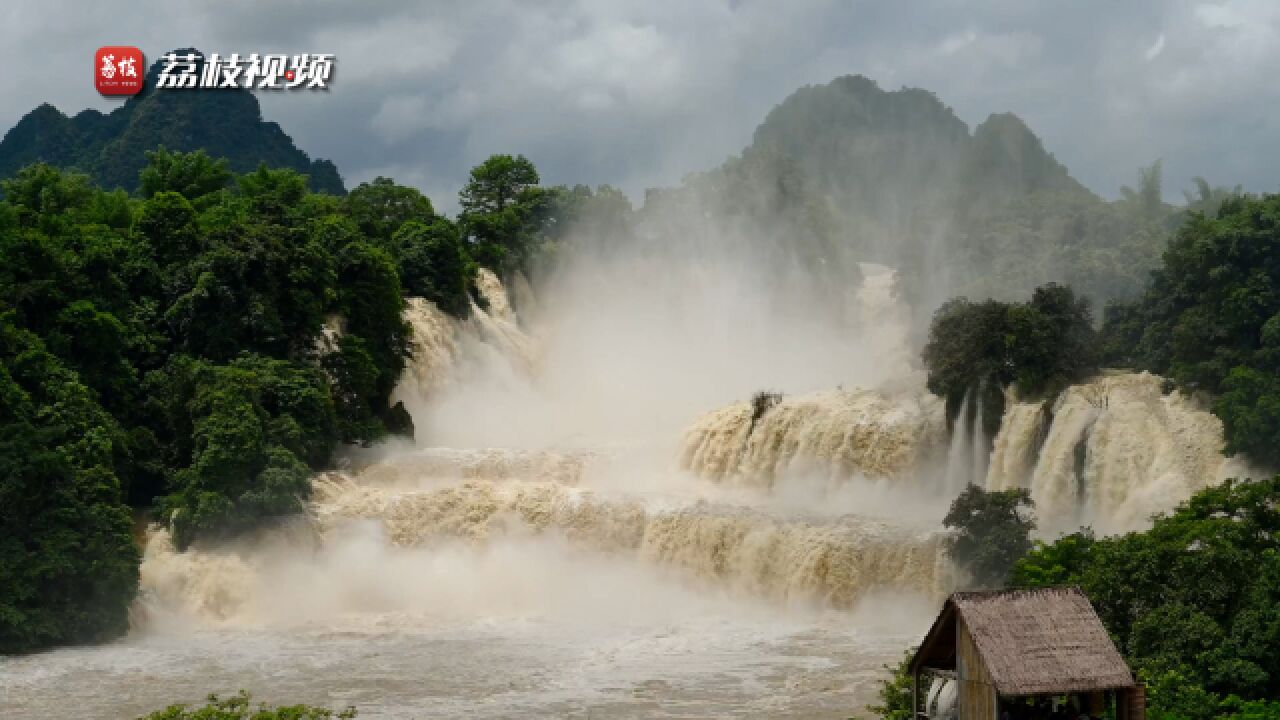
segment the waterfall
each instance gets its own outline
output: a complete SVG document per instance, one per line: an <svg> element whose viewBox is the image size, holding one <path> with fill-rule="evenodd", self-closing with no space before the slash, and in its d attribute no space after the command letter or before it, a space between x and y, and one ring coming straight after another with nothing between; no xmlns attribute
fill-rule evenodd
<svg viewBox="0 0 1280 720"><path fill-rule="evenodd" d="M768 487L788 468L818 472L834 479L854 475L889 478L909 475L942 441L945 432L941 401L926 393L893 396L871 390L851 389L784 397L753 423L753 404L744 401L707 414L686 431L680 461L682 467L708 479Z"/></svg>
<svg viewBox="0 0 1280 720"><path fill-rule="evenodd" d="M649 398L613 385L652 365L622 353L623 368L583 380L570 371L590 366L565 362L565 337L528 334L496 276L482 272L476 285L485 301L465 319L453 318L422 298L409 299L405 316L413 332L413 354L396 394L414 414L420 444L352 452L340 469L315 476L305 516L225 545L199 545L179 554L165 529L150 528L141 569L141 589L131 617L138 634L197 628L246 633L356 634L359 638L410 635L442 627L465 636L498 616L536 624L546 612L566 619L570 629L602 604L662 606L675 596L728 602L731 614L759 604L772 625L779 613L802 612L846 623L879 597L935 601L957 587L941 519L951 499L970 483L1030 490L1042 538L1086 524L1103 534L1138 528L1203 487L1244 470L1241 462L1223 457L1222 424L1190 396L1162 393L1160 377L1110 373L1066 388L1056 398L1029 400L1007 392L999 431L990 438L983 422L991 388L976 385L963 396L949 434L945 403L910 372L875 385L785 394L770 402L742 401L682 416L686 429L671 425L620 444L558 440L557 422L609 417ZM532 424L534 442L488 447L484 437L519 438L528 427L509 423L516 409ZM670 619L643 621L642 637L665 637ZM341 318L328 321L322 350L333 348L341 335ZM464 421L474 429L506 423L500 433L460 434ZM886 280L862 298L886 303ZM548 383L548 357L559 363L558 385ZM600 414L573 415L583 398ZM613 340L630 330L605 323ZM613 358L595 347L587 358ZM444 437L453 447L425 446ZM597 594L613 582L613 596Z"/></svg>
<svg viewBox="0 0 1280 720"><path fill-rule="evenodd" d="M972 468L967 478L967 484L981 484L987 473L988 459L990 450L986 430L983 402L986 386L985 381L979 383L974 392L975 401L973 416L970 426L972 448L970 452Z"/></svg>
<svg viewBox="0 0 1280 720"><path fill-rule="evenodd" d="M411 357L391 402L402 401L412 408L446 388L464 365L506 365L513 372L527 375L533 371L537 361L536 343L520 328L503 285L490 270L479 269L475 284L488 305L487 311L473 302L467 320L460 320L449 315L424 298L412 297L406 300L405 319L411 329Z"/></svg>
<svg viewBox="0 0 1280 720"><path fill-rule="evenodd" d="M513 539L521 543L550 538L598 555L665 569L701 586L780 603L848 609L868 593L885 590L939 598L954 584L940 529L933 524L905 523L802 501L789 504L771 496L780 477L795 470L816 473L838 482L851 476L901 481L946 446L943 402L924 391L843 389L789 396L757 408L745 401L705 414L684 433L680 451L646 475L607 449L397 448L353 454L349 468L315 476L306 520L231 547L197 547L178 554L165 530L153 527L146 547L137 617L142 625L173 614L215 624L285 623L293 618L278 598L277 578L297 576L292 592L335 595L313 612L343 615L394 601L413 607L418 601L390 588L405 557L432 557L451 547L482 554ZM481 270L475 283L485 302L464 319L451 317L423 298L409 298L404 315L412 330L412 356L396 393L416 416L443 427L457 408L482 407L506 387L502 378L519 378L522 392L538 391L539 345L523 328L497 276ZM314 563L337 565L352 578L336 591L331 577L312 577ZM891 276L884 276L866 298L882 305L891 301ZM705 482L675 494L661 489Z"/></svg>
<svg viewBox="0 0 1280 720"><path fill-rule="evenodd" d="M414 297L406 300L405 318L411 329L411 358L405 369L392 402L429 396L446 382L453 369L460 351L459 345L463 327L458 321L437 308L433 303L422 298Z"/></svg>
<svg viewBox="0 0 1280 720"><path fill-rule="evenodd" d="M972 434L970 428L973 415L969 412L972 390L966 390L957 414L953 421L945 468L944 489L948 497L956 497L971 480L969 472L973 465L971 455L973 446L970 438Z"/></svg>
<svg viewBox="0 0 1280 720"><path fill-rule="evenodd" d="M305 514L232 540L177 551L164 528L149 528L129 638L96 657L75 647L34 658L19 682L57 699L67 678L117 677L196 697L214 687L250 687L271 666L311 693L352 692L351 667L365 668L357 679L386 678L369 693L420 714L471 715L482 706L504 716L565 714L564 698L594 692L631 702L651 683L709 717L743 706L744 686L775 682L777 697L793 697L797 686L821 687L820 697L848 698L827 688L864 684L925 630L938 601L958 585L940 522L951 499L969 482L1031 490L1043 538L1088 522L1102 534L1130 529L1243 466L1222 456L1222 424L1189 396L1161 393L1159 377L1112 373L1067 388L1054 399L1029 401L1008 393L1000 429L992 439L983 426L991 388L971 388L948 434L945 401L928 393L894 337L832 333L824 320L793 348L795 312L784 312L788 343L764 320L739 337L740 323L708 320L765 317L767 303L741 310L760 285L714 298L691 323L680 305L655 306L652 273L641 294L615 297L618 274L592 280L567 316L555 302L510 304L498 278L483 272L475 281L483 301L464 319L453 318L423 299L409 299L404 315L413 332L413 353L396 393L413 415L418 439L343 453L337 469L314 476ZM867 322L894 305L890 279L883 274L857 294ZM749 708L755 715L812 717L846 710L817 703L781 713L772 701ZM723 402L762 387L792 388L776 402ZM331 352L341 339L341 318L329 318L316 352ZM538 308L541 333L527 332L517 309ZM874 347L856 370L849 349L867 341ZM825 389L848 377L859 377L871 387ZM635 301L600 311L584 298ZM762 381L803 376L794 386ZM945 688L929 694L945 705Z"/></svg>
<svg viewBox="0 0 1280 720"><path fill-rule="evenodd" d="M768 489L785 473L800 473L836 481L858 477L891 478L902 484L943 489L941 495L951 499L971 482L993 490L1027 488L1035 505L1039 533L1047 538L1088 524L1101 534L1144 528L1153 513L1170 510L1196 491L1228 477L1253 474L1241 459L1224 457L1222 423L1196 400L1179 392L1163 394L1161 378L1145 373L1108 373L1067 388L1050 402L1021 400L1012 390L1007 394L1001 427L990 441L983 428L983 388L973 388L964 395L947 441L941 399L917 392L837 391L785 398L753 423L751 403L738 403L706 414L686 432L680 465L715 482ZM945 464L937 472L931 463L945 447Z"/></svg>
<svg viewBox="0 0 1280 720"><path fill-rule="evenodd" d="M1162 378L1146 373L1110 373L1067 388L1053 402L1047 427L1042 402L1021 402L1011 398L994 445L985 485L990 489L1029 488L1042 534L1049 536L1087 524L1103 534L1142 528L1152 513L1168 510L1198 490L1232 476L1246 476L1252 473L1240 458L1225 458L1222 423L1204 406L1182 392L1162 393Z"/></svg>
<svg viewBox="0 0 1280 720"><path fill-rule="evenodd" d="M1043 435L1047 429L1044 422L1045 414L1041 403L1017 401L1016 393L1011 392L1006 395L1005 410L1001 426L994 439L988 465L985 484L988 490L1003 490L1024 487L1026 479L1030 477L1043 441Z"/></svg>
<svg viewBox="0 0 1280 720"><path fill-rule="evenodd" d="M869 591L888 589L939 596L953 583L940 532L911 530L892 523L854 516L818 517L783 515L731 505L658 503L576 487L585 459L555 454L482 451L475 453L429 451L374 464L356 473L327 473L315 479L308 533L279 531L275 542L260 542L255 550L195 549L177 554L165 530L152 530L142 563L143 615L177 611L210 623L255 623L270 614L272 577L280 547L305 555L334 544L341 547L351 523L373 522L390 546L428 551L442 543L461 542L484 546L508 535L552 534L597 552L626 556L678 570L693 579L780 602L816 603L845 609ZM365 588L361 599L379 588Z"/></svg>

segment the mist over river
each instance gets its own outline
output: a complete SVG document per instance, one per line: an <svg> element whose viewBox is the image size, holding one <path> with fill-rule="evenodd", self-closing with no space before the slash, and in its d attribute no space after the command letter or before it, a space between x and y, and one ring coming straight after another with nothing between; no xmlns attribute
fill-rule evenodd
<svg viewBox="0 0 1280 720"><path fill-rule="evenodd" d="M433 583L456 583L450 607L354 612L345 618L261 627L170 628L135 633L121 642L94 648L72 648L5 661L3 688L9 718L134 717L178 699L196 701L212 688L249 688L263 701L357 705L363 718L474 717L703 717L712 716L837 717L868 700L881 663L896 657L924 614L907 614L895 600L854 619L843 613L790 611L706 589L695 590L667 574L633 563L605 562L548 539L522 547L507 542L480 551L455 549L408 559L401 568ZM459 600L469 592L495 593L494 601L466 609ZM523 591L534 584L542 590L533 598Z"/></svg>
<svg viewBox="0 0 1280 720"><path fill-rule="evenodd" d="M926 392L908 346L910 314L898 299L889 268L863 266L864 280L842 296L817 295L802 277L770 271L739 250L737 263L666 263L650 258L597 258L564 267L537 296L516 304L487 270L480 276L488 307L459 322L419 298L408 303L416 350L396 395L411 409L419 439L348 452L336 470L315 476L309 513L229 545L199 545L179 554L159 524L149 529L130 634L119 642L0 659L0 696L10 718L132 718L167 704L248 689L260 701L358 707L361 717L849 717L873 700L882 669L920 638L940 600L961 582L945 552L940 520L952 496L966 483L1028 487L1057 513L1052 528L1085 519L1113 531L1135 526L1226 470L1217 421L1188 400L1163 396L1150 375L1104 379L1064 394L1061 422L1015 403L990 458L970 429L947 430L942 401ZM1107 450L1140 445L1155 455L1135 473L1117 470L1131 455ZM750 400L760 389L782 394L765 408Z"/></svg>

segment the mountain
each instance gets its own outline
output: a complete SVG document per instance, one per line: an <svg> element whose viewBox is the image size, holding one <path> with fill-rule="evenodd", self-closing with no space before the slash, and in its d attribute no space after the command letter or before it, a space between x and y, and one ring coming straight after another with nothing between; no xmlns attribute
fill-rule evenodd
<svg viewBox="0 0 1280 720"><path fill-rule="evenodd" d="M982 191L989 195L1006 197L1023 196L1039 192L1061 192L1074 195L1094 197L1091 192L1071 177L1066 169L1044 147L1041 141L1022 120L1012 113L998 113L991 116L975 128L969 140L965 162L966 176L961 178L961 184L971 192Z"/></svg>
<svg viewBox="0 0 1280 720"><path fill-rule="evenodd" d="M341 195L346 191L335 164L325 159L311 160L276 123L263 120L257 97L244 89L154 91L160 68L159 60L149 69L143 91L107 115L89 108L70 118L46 102L27 114L0 140L0 177L10 177L22 167L38 161L86 172L101 186L136 189L139 172L146 162L145 152L163 146L171 150L188 151L203 149L214 157L225 157L231 170L244 173L264 163L272 167L293 169L308 175L311 189Z"/></svg>
<svg viewBox="0 0 1280 720"><path fill-rule="evenodd" d="M1011 113L993 115L973 131L930 91L914 88L886 91L864 76L844 76L826 85L804 87L793 93L767 115L740 159L729 160L724 169L733 173L735 164L757 164L759 172L778 172L777 164L803 175L809 188L832 201L841 216L898 231L924 219L989 212L1041 191L1093 196L1069 175L1021 120ZM759 158L773 158L772 162L758 163Z"/></svg>
<svg viewBox="0 0 1280 720"><path fill-rule="evenodd" d="M797 90L769 112L742 153L710 171L689 176L680 188L649 191L644 208L650 217L695 208L729 227L748 228L792 249L815 266L844 277L857 262L878 262L898 267L908 294L929 309L954 294L1017 300L1045 282L1070 283L1099 306L1138 293L1167 239L1167 208L1149 209L1128 199L1108 203L1076 181L1027 125L1013 113L995 113L972 129L933 93L916 87L887 92L867 77L854 75Z"/></svg>

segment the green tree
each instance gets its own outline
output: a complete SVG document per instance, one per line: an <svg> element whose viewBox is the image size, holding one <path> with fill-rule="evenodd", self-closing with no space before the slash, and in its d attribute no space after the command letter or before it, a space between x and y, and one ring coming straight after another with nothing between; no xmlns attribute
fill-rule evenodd
<svg viewBox="0 0 1280 720"><path fill-rule="evenodd" d="M1273 466L1280 466L1280 379L1277 375L1238 365L1228 373L1221 386L1221 393L1213 402L1213 411L1222 419L1227 442L1224 451L1230 453L1245 452L1260 461Z"/></svg>
<svg viewBox="0 0 1280 720"><path fill-rule="evenodd" d="M77 225L91 206L94 193L87 176L72 172L63 172L45 163L38 163L21 169L14 177L0 181L0 187L8 206L14 210L13 215L19 227L39 230L49 235L60 235Z"/></svg>
<svg viewBox="0 0 1280 720"><path fill-rule="evenodd" d="M258 526L263 519L300 512L308 494L311 469L323 466L337 437L337 418L325 379L318 368L292 365L286 361L249 356L223 366L182 358L176 359L165 382L183 421L189 418L189 428L179 428L183 438L172 447L190 455L174 457L174 465L184 466L172 476L173 492L162 500L179 547L184 547L198 536L232 533Z"/></svg>
<svg viewBox="0 0 1280 720"><path fill-rule="evenodd" d="M930 391L946 399L948 418L955 418L967 394L983 388L992 391L982 398L996 400L996 419L1002 411L1002 389L1015 378L1007 348L1009 305L992 300L974 304L963 297L947 302L935 312L922 357L928 373L927 384ZM988 424L987 431L994 429Z"/></svg>
<svg viewBox="0 0 1280 720"><path fill-rule="evenodd" d="M165 266L187 262L199 252L199 236L196 224L196 213L189 200L178 192L162 191L151 196L143 205L137 223L137 230L153 249L159 262Z"/></svg>
<svg viewBox="0 0 1280 720"><path fill-rule="evenodd" d="M261 167L231 184L222 162L200 154L153 152L142 177L143 199L96 189L83 176L38 164L5 181L0 208L0 482L0 653L109 638L127 628L127 608L136 589L138 555L130 536L129 503L170 522L178 545L231 535L303 508L313 472L326 466L337 441L367 443L387 432L412 432L404 406L387 407L408 351L399 261L416 282L437 284L440 299L466 297L456 238L429 212L426 233L405 232L403 257L393 259L391 238L366 239L340 199L307 192L305 176ZM338 318L345 331L335 342L320 335L329 318Z"/></svg>
<svg viewBox="0 0 1280 720"><path fill-rule="evenodd" d="M1168 247L1146 293L1132 305L1109 310L1105 331L1111 362L1129 364L1171 377L1183 388L1218 396L1213 409L1223 419L1230 451L1243 451L1263 464L1280 465L1276 440L1280 435L1280 403L1274 378L1280 375L1280 196L1232 197L1224 199L1214 219L1202 214L1190 215Z"/></svg>
<svg viewBox="0 0 1280 720"><path fill-rule="evenodd" d="M546 192L538 186L539 176L532 162L523 156L494 155L471 170L469 180L458 196L462 210L458 218L464 235L471 245L471 254L481 264L503 274L523 266L540 237L546 210Z"/></svg>
<svg viewBox="0 0 1280 720"><path fill-rule="evenodd" d="M350 414L339 419L348 436L358 428L375 434L359 436L360 441L369 442L388 431L397 432L410 430L403 406L388 407L388 399L396 384L408 356L411 331L403 318L404 301L394 262L386 252L363 242L355 242L344 248L338 259L339 287L339 305L347 321L347 333L361 342L343 339L340 358L334 360L344 369L334 377L353 384L338 386L344 400L338 406ZM377 422L369 421L370 414L378 418Z"/></svg>
<svg viewBox="0 0 1280 720"><path fill-rule="evenodd" d="M1080 534L1065 536L1053 544L1041 546L1019 561L1013 575L1018 584L1041 585L1077 582L1089 596L1104 623L1132 665L1151 687L1151 717L1180 717L1196 720L1229 715L1255 702L1280 697L1280 477L1247 482L1231 481L1203 490L1169 514L1158 516L1149 531L1096 539ZM1268 706L1253 705L1246 712L1265 712Z"/></svg>
<svg viewBox="0 0 1280 720"><path fill-rule="evenodd" d="M399 259L399 272L405 291L412 295L423 297L433 302L442 310L455 316L465 317L470 309L469 287L474 270L467 256L456 226L445 218L438 218L429 224L413 221L401 225L392 238Z"/></svg>
<svg viewBox="0 0 1280 720"><path fill-rule="evenodd" d="M140 173L139 194L147 200L161 192L172 192L180 194L195 206L200 207L208 204L215 198L217 193L228 186L232 178L225 159L212 159L202 150L190 153L170 152L162 146L146 153L147 164Z"/></svg>
<svg viewBox="0 0 1280 720"><path fill-rule="evenodd" d="M46 335L47 346L56 355L77 371L80 378L101 396L125 399L134 396L134 385L138 381L137 372L128 360L131 330L112 313L102 310L92 300L75 300L61 310L54 325Z"/></svg>
<svg viewBox="0 0 1280 720"><path fill-rule="evenodd" d="M634 238L635 212L629 199L621 190L609 185L601 185L594 189L582 184L571 187L557 186L545 190L546 220L543 232L548 241L558 243L573 241L595 247L623 246Z"/></svg>
<svg viewBox="0 0 1280 720"><path fill-rule="evenodd" d="M1024 489L988 492L971 483L953 502L943 521L943 525L955 531L949 541L949 549L958 566L968 573L972 582L980 587L1000 587L1005 584L1015 563L1031 548L1030 533L1035 525L1030 513L1032 505L1029 492Z"/></svg>
<svg viewBox="0 0 1280 720"><path fill-rule="evenodd" d="M1032 395L1039 394L1085 377L1097 369L1096 337L1089 300L1076 295L1070 287L1049 283L1035 289L1026 307L1036 330L1022 333L1017 323L1011 323L1013 337L1010 341L1012 359L1017 372L1016 381L1020 391Z"/></svg>
<svg viewBox="0 0 1280 720"><path fill-rule="evenodd" d="M380 370L379 387L388 394L393 387L408 355L408 340L410 331L403 319L404 302L398 275L393 261L386 253L373 246L356 242L344 248L338 260L339 304L347 320L348 332L366 339L369 351Z"/></svg>
<svg viewBox="0 0 1280 720"><path fill-rule="evenodd" d="M1124 202L1132 207L1132 211L1145 220L1155 219L1161 215L1164 208L1163 197L1163 172L1161 160L1156 160L1150 166L1139 169L1139 182L1136 190L1127 186L1121 187L1121 195Z"/></svg>
<svg viewBox="0 0 1280 720"><path fill-rule="evenodd" d="M1223 203L1229 199L1242 197L1244 193L1241 185L1237 185L1233 188L1211 186L1205 178L1198 176L1192 179L1196 188L1195 193L1184 191L1185 205L1187 214L1198 213L1210 218L1216 217Z"/></svg>
<svg viewBox="0 0 1280 720"><path fill-rule="evenodd" d="M1086 376L1097 369L1096 339L1088 300L1078 297L1069 287L1052 283L1036 288L1027 303L1007 303L990 300L975 304L962 297L947 302L935 313L922 357L928 373L928 389L946 399L949 418L954 418L966 396L977 394L982 399L984 429L992 436L998 428L1004 405L1004 388L1015 383L1022 398L1054 394L1066 385Z"/></svg>
<svg viewBox="0 0 1280 720"><path fill-rule="evenodd" d="M401 226L411 221L430 225L437 217L430 201L415 188L397 185L392 179L379 177L371 182L363 183L349 193L344 202L345 211L365 236L376 241L383 246Z"/></svg>
<svg viewBox="0 0 1280 720"><path fill-rule="evenodd" d="M0 653L27 651L62 642L93 642L112 638L127 630L127 609L138 584L138 554L132 542L129 516L113 466L122 440L120 429L96 402L92 392L48 351L37 337L13 325L13 313L0 313Z"/></svg>
<svg viewBox="0 0 1280 720"><path fill-rule="evenodd" d="M371 355L363 338L353 335L345 335L339 339L337 351L329 353L323 359L324 367L332 382L338 432L342 441L348 443L366 442L370 439L380 437L386 430L379 417L382 412L378 387L381 373L376 362Z"/></svg>
<svg viewBox="0 0 1280 720"><path fill-rule="evenodd" d="M1014 565L1010 580L1011 585L1021 587L1056 586L1079 584L1081 574L1096 539L1090 528L1083 528L1077 532L1061 536L1051 544L1037 539L1032 549Z"/></svg>

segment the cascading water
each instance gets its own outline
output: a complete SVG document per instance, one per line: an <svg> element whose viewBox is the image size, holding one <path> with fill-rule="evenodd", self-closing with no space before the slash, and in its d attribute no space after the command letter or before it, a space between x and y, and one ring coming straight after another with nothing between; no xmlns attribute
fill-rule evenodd
<svg viewBox="0 0 1280 720"><path fill-rule="evenodd" d="M1157 377L1116 375L1067 389L1050 408L1011 399L989 454L979 392L966 399L949 438L943 401L929 394L907 360L906 332L889 273L873 271L835 316L860 322L848 343L823 316L781 291L794 348L771 347L756 322L712 322L737 312L768 319L773 306L756 304L760 281L719 277L713 264L671 282L680 302L655 310L651 286L687 267L629 262L602 276L580 273L560 283L581 295L544 302L546 334L527 335L497 278L484 271L476 281L485 304L460 321L417 298L405 310L414 335L413 356L395 396L412 411L419 438L448 440L455 447L388 445L351 454L342 469L316 476L307 516L234 543L176 551L164 529L154 528L147 542L131 636L106 647L61 650L9 663L2 684L9 703L34 715L133 716L167 703L246 687L265 700L360 706L362 717L565 717L584 711L614 717L749 715L777 717L846 716L873 698L881 667L920 637L939 599L957 584L938 523L951 498L968 483L1031 488L1044 531L1088 520L1103 530L1129 527L1227 472L1218 422L1184 396L1161 396ZM722 405L777 380L781 398ZM867 389L821 390L847 372ZM328 348L341 336L341 318L332 318L321 341ZM688 369L670 353L693 346ZM646 294L620 292L630 281Z"/></svg>
<svg viewBox="0 0 1280 720"><path fill-rule="evenodd" d="M489 310L472 303L467 320L453 318L423 298L408 298L405 317L412 330L412 356L392 399L410 406L417 406L437 392L461 370L460 366L479 367L489 371L496 366L507 368L510 373L531 373L535 364L537 352L534 341L520 329L502 284L490 270L478 270L476 285Z"/></svg>
<svg viewBox="0 0 1280 720"><path fill-rule="evenodd" d="M545 534L566 540L587 550L638 559L685 574L696 584L731 589L778 602L848 608L868 593L887 590L937 596L949 587L950 577L939 533L913 530L870 518L779 515L741 506L614 496L558 483L580 466L533 457L525 467L542 467L543 472L525 479L471 479L455 484L424 473L423 463L407 462L400 478L389 478L386 464L377 469L375 477L332 473L317 479L312 506L316 536L293 533L292 542L306 545L339 536L354 521L373 522L378 536L398 548L426 550L461 540L479 547L506 537L526 538ZM176 553L163 530L151 536L143 566L148 594L143 597L157 612L175 605L209 622L242 622L262 617L261 599L245 589L269 580L258 576L272 564L214 550ZM467 470L461 466L441 474L451 476Z"/></svg>
<svg viewBox="0 0 1280 720"><path fill-rule="evenodd" d="M1040 535L1048 538L1087 525L1102 535L1144 528L1154 513L1168 511L1198 490L1229 477L1246 477L1257 473L1241 459L1224 457L1222 423L1202 404L1180 392L1163 393L1161 378L1145 373L1109 373L1067 388L1052 401L1021 401L1010 391L999 431L989 442L983 430L980 388L964 395L947 440L941 400L928 395L891 398L868 391L829 393L784 400L753 423L751 403L740 403L708 414L687 432L681 464L707 478L738 485L770 487L778 473L801 468L809 475L822 478L893 477L908 487L941 489L940 496L951 499L971 482L990 490L1029 489ZM946 457L939 471L931 467L928 458Z"/></svg>
<svg viewBox="0 0 1280 720"><path fill-rule="evenodd" d="M719 481L768 486L787 470L813 470L838 478L857 474L870 477L899 477L910 473L921 465L924 457L935 450L945 435L941 401L925 392L897 398L869 390L840 390L783 398L756 418L753 403L739 403L708 414L687 431L681 456L682 466L704 477Z"/></svg>
<svg viewBox="0 0 1280 720"><path fill-rule="evenodd" d="M412 331L412 355L394 395L394 401L412 401L430 396L451 374L461 351L460 345L461 325L430 302L422 298L409 298L406 303L405 317Z"/></svg>
<svg viewBox="0 0 1280 720"><path fill-rule="evenodd" d="M940 497L952 498L971 482L993 490L1028 488L1034 505L1040 535L1051 538L1087 525L1102 535L1139 529L1149 524L1151 514L1171 509L1198 490L1231 477L1247 477L1257 473L1240 458L1225 458L1222 424L1204 405L1180 392L1164 393L1162 379L1149 373L1109 373L1067 388L1052 401L1021 401L1010 391L999 431L989 442L983 430L980 387L964 395L947 439L940 400L926 394L891 397L868 391L843 391L786 399L753 421L751 403L739 403L708 414L687 431L681 465L709 479L736 485L770 487L780 473L800 470L812 477L831 479L862 477L898 478L906 487L941 489ZM928 459L946 457L938 471Z"/></svg>
<svg viewBox="0 0 1280 720"><path fill-rule="evenodd" d="M979 484L986 477L990 450L986 431L983 399L985 384L979 384L974 393L974 410L969 429L971 436L971 447L970 451L971 469L967 479L968 483Z"/></svg>
<svg viewBox="0 0 1280 720"><path fill-rule="evenodd" d="M984 386L980 385L966 391L953 419L943 475L942 487L947 497L954 498L970 484L980 484L985 477L990 456L984 418L984 408L982 402Z"/></svg>
<svg viewBox="0 0 1280 720"><path fill-rule="evenodd" d="M1001 426L994 439L986 481L987 490L1005 490L1023 487L1026 479L1030 478L1047 432L1046 410L1041 403L1019 402L1012 393L1006 399L1006 407Z"/></svg>
<svg viewBox="0 0 1280 720"><path fill-rule="evenodd" d="M988 489L1030 488L1042 534L1049 536L1087 524L1103 534L1142 528L1153 513L1168 510L1202 488L1232 476L1250 476L1251 470L1239 459L1223 457L1222 423L1200 403L1180 392L1163 393L1161 378L1145 373L1107 374L1064 390L1047 409L1043 402L1020 402L1011 397L1002 426L996 438L986 481Z"/></svg>
<svg viewBox="0 0 1280 720"><path fill-rule="evenodd" d="M679 427L638 424L695 415L662 407L636 372L672 372L651 362L628 364L662 334L619 333L607 308L598 317L576 299L568 315L535 342L518 319L497 278L486 272L476 278L484 303L460 321L422 299L409 299L405 318L413 329L413 355L393 400L404 401L420 438L448 440L454 447L409 446L404 442L349 453L342 469L315 478L307 516L226 545L204 545L177 553L165 529L152 528L142 565L134 628L128 639L101 648L67 649L6 665L5 693L20 708L129 718L174 700L198 700L210 691L252 690L265 701L357 704L363 717L565 717L583 709L614 717L661 717L672 707L712 716L731 711L775 717L844 714L874 698L873 680L927 619L933 603L955 584L936 522L898 522L896 486L945 441L940 402L921 391L791 392L754 422L749 402L698 421L679 448ZM882 321L894 299L883 274L855 294L856 322ZM775 352L757 357L758 368L798 367L820 355L798 347L794 359ZM830 343L827 319L793 325L807 343ZM755 326L716 340L727 350L759 344ZM695 297L683 307L741 308L742 300L714 295ZM700 328L649 328L672 333L671 347L698 341ZM858 363L859 344L827 360L832 371ZM887 350L905 336L897 327L868 333ZM675 409L708 404L683 392L670 394ZM707 398L741 386L740 377L718 386L703 382ZM341 318L327 326L322 350L341 338ZM832 487L809 492L815 471ZM845 483L845 474L864 476L869 485ZM800 386L824 387L820 372Z"/></svg>
<svg viewBox="0 0 1280 720"><path fill-rule="evenodd" d="M969 473L974 465L971 456L973 446L971 439L972 433L970 428L973 416L969 411L972 392L967 390L963 397L952 427L945 468L944 487L947 494L953 497L960 493L971 480Z"/></svg>

